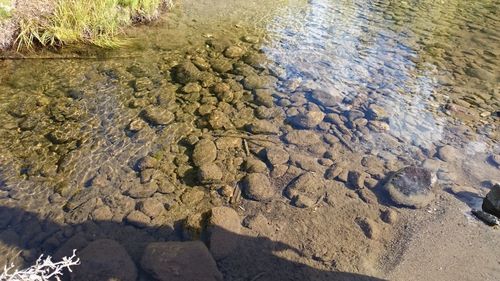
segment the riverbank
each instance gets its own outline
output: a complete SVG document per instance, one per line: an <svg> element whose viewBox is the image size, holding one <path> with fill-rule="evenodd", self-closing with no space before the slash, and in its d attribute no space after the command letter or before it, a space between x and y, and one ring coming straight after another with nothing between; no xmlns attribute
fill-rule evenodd
<svg viewBox="0 0 500 281"><path fill-rule="evenodd" d="M15 1L7 0L0 0L0 50L6 50L10 48L23 49L31 49L36 46L55 47L73 43L82 43L94 45L101 47L115 47L124 43L119 37L125 27L138 23L150 22L158 18L162 12L172 5L172 0L99 0L95 1L71 0L38 0L34 1L22 0Z"/></svg>

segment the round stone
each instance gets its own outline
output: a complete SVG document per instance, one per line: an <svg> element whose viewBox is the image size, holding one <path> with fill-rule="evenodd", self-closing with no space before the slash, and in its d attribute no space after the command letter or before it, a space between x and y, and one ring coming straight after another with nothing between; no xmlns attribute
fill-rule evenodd
<svg viewBox="0 0 500 281"><path fill-rule="evenodd" d="M249 173L244 180L244 194L249 198L258 201L269 201L273 197L274 193L273 189L270 182L268 178L265 174L257 173Z"/></svg>
<svg viewBox="0 0 500 281"><path fill-rule="evenodd" d="M435 176L428 170L424 168L412 166L408 166L396 172L388 181L386 185L386 189L389 193L393 201L398 204L409 207L418 208L426 207L434 198L433 185L435 181Z"/></svg>

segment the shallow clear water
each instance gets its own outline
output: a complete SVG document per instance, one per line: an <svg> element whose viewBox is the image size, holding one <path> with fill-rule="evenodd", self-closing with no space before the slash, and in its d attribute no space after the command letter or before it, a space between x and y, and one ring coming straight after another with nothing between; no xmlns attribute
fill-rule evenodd
<svg viewBox="0 0 500 281"><path fill-rule="evenodd" d="M172 185L172 190L150 194L174 205L165 219L171 223L221 200L213 191L225 183L234 186L246 173L241 163L249 149L244 147L235 151L219 147L218 165L223 169L222 183L203 185L198 182L192 156L193 146L199 138L209 136L216 139L222 135L258 135L315 158L326 169L334 164L345 166L347 170L363 170L376 182L386 174L409 164L422 165L438 170L435 156L439 147L449 144L457 149L459 164L437 172L444 186L479 184L486 179L499 180L498 169L486 159L493 154L499 154L500 75L499 66L500 26L497 0L465 1L361 1L310 0L305 1L182 1L160 22L149 27L134 27L128 34L131 38L121 50L67 49L62 54L46 52L39 55L55 59L0 60L0 204L21 208L74 223L86 220L90 213L76 214L62 208L75 194L99 185L102 198L117 192L129 195L134 186L146 184L136 161L150 154L161 161L159 186ZM209 79L227 82L240 97L227 101L210 93L212 85L209 80L200 95L186 92L175 78L175 64L198 58L209 61ZM321 144L303 145L304 139L292 141L285 136L297 129L292 120L295 115L319 110L326 114L323 121L308 129L321 137ZM255 92L245 85L244 78L253 75L263 77L273 92L273 104L267 107L253 101ZM227 71L217 71L214 63L229 46L239 46L247 53L258 57L256 61L231 57ZM203 204L189 206L179 198L194 186L206 193ZM278 132L251 129L257 119L268 119ZM171 121L159 125L144 115L150 108ZM291 160L285 165L302 170L315 170L298 160ZM364 157L383 164L360 164L354 160ZM61 59L76 54L88 59ZM125 214L113 216L114 221L123 221ZM132 196L136 203L148 196ZM260 150L251 146L250 150L258 156ZM209 112L201 113L203 104L208 106ZM327 93L318 99L314 92ZM139 130L131 129L132 123L140 126ZM167 112L175 113L171 119Z"/></svg>

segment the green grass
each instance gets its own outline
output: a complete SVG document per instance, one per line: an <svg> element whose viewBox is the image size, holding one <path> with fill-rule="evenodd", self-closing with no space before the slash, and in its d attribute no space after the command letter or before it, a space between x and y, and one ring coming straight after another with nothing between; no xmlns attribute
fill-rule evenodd
<svg viewBox="0 0 500 281"><path fill-rule="evenodd" d="M0 21L10 18L12 10L12 5L11 0L0 0Z"/></svg>
<svg viewBox="0 0 500 281"><path fill-rule="evenodd" d="M124 42L116 36L121 33L123 27L138 21L149 21L155 19L164 5L170 1L163 0L56 0L55 11L47 17L43 18L36 18L22 19L19 21L20 31L16 41L18 50L24 48L31 49L37 44L44 46L59 46L71 43L84 43L96 45L100 47L113 48L121 45Z"/></svg>

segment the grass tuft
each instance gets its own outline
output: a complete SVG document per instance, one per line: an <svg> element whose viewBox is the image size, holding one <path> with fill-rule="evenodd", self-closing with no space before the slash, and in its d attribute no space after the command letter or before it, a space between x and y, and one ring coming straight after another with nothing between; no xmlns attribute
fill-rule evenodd
<svg viewBox="0 0 500 281"><path fill-rule="evenodd" d="M123 44L122 40L118 39L117 35L121 32L123 27L138 21L150 21L157 18L162 10L171 1L160 0L55 0L56 4L53 13L46 17L21 19L19 20L20 31L16 41L19 50L23 48L31 49L37 44L44 46L60 46L66 44L79 42L96 45L100 47L111 48L117 47Z"/></svg>

